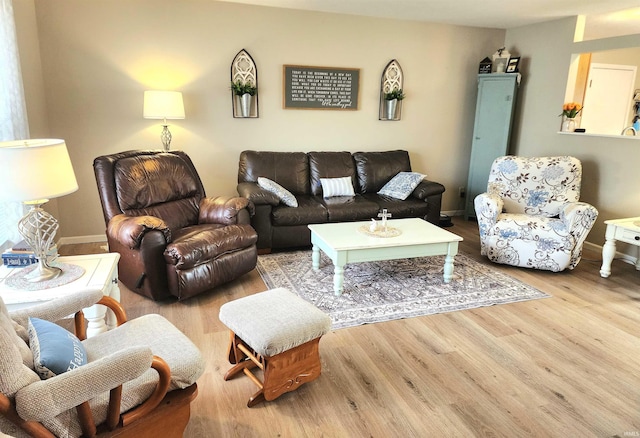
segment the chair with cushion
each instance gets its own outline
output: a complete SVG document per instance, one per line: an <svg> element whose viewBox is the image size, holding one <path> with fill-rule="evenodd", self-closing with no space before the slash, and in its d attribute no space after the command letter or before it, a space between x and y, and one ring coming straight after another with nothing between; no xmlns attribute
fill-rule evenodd
<svg viewBox="0 0 640 438"><path fill-rule="evenodd" d="M254 205L243 197L206 197L202 182L190 158L182 151L128 151L121 153L99 157L94 160L94 170L107 228L106 232L110 251L120 253L119 278L130 290L155 300L159 300L173 296L183 300L232 280L254 269L257 262L257 234L250 224L250 218L254 211Z"/></svg>
<svg viewBox="0 0 640 438"><path fill-rule="evenodd" d="M198 349L186 336L160 315L149 314L127 322L125 312L114 299L102 296L101 290L87 290L29 308L9 312L0 298L0 430L11 436L51 437L55 436L76 437L82 436L181 437L190 417L190 404L197 394L196 381L204 371L204 362ZM118 327L85 340L86 327L82 309L96 303L104 304L115 313ZM53 322L75 313L75 335Z"/></svg>
<svg viewBox="0 0 640 438"><path fill-rule="evenodd" d="M577 158L566 156L529 158L514 156L502 156L494 161L490 171L487 192L477 196L474 201L475 212L478 221L482 255L486 255L493 262L557 272L567 268L572 269L577 266L581 258L583 244L597 217L598 211L588 203L579 202L582 172L581 162Z"/></svg>

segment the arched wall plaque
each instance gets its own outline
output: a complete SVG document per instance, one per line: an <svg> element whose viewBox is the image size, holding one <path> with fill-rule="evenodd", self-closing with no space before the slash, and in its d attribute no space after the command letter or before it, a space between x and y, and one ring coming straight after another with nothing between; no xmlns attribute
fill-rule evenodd
<svg viewBox="0 0 640 438"><path fill-rule="evenodd" d="M243 98L232 86L232 109L234 118L255 118L259 117L258 93L259 93L257 68L253 59L246 50L242 49L235 57L231 65L231 80L232 84L239 84L245 88L245 91L252 91L250 87L254 87L253 94L249 93Z"/></svg>
<svg viewBox="0 0 640 438"><path fill-rule="evenodd" d="M379 120L400 120L402 113L402 98L396 100L395 103L391 100L387 100L386 97L389 93L396 92L402 92L404 79L402 69L398 61L394 59L388 63L382 73L380 95Z"/></svg>

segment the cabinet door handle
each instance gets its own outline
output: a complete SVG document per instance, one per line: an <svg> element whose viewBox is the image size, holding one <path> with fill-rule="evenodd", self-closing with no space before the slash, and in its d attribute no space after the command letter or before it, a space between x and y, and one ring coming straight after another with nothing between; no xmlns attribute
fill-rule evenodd
<svg viewBox="0 0 640 438"><path fill-rule="evenodd" d="M640 236L636 236L633 238L637 241L640 240Z"/></svg>

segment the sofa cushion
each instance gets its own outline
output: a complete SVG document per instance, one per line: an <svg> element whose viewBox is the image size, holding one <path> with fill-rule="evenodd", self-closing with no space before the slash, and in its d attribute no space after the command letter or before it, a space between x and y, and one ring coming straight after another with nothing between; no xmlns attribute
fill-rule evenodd
<svg viewBox="0 0 640 438"><path fill-rule="evenodd" d="M308 196L298 196L299 208L294 208L283 206L277 206L272 208L271 218L274 226L306 225L313 223L320 223L327 222L328 218L328 214L326 209L320 200L307 195Z"/></svg>
<svg viewBox="0 0 640 438"><path fill-rule="evenodd" d="M276 195L281 202L290 207L298 207L297 201L294 195L286 189L274 181L264 177L258 177L258 185L262 188Z"/></svg>
<svg viewBox="0 0 640 438"><path fill-rule="evenodd" d="M337 197L347 197L354 196L355 194L352 183L351 177L344 177L340 178L321 178L322 192L324 198Z"/></svg>
<svg viewBox="0 0 640 438"><path fill-rule="evenodd" d="M164 252L164 257L167 264L174 265L176 269L184 270L189 269L228 253L246 248L255 244L257 240L257 235L254 229L248 224L229 225L211 224L205 224L184 228L175 234L173 242L168 245Z"/></svg>
<svg viewBox="0 0 640 438"><path fill-rule="evenodd" d="M400 172L382 187L378 194L395 198L400 200L404 200L409 196L425 177L425 175L414 172Z"/></svg>
<svg viewBox="0 0 640 438"><path fill-rule="evenodd" d="M421 200L410 196L405 200L401 200L372 193L361 195L366 199L377 204L380 209L387 209L388 213L392 213L392 219L403 218L410 218L414 217L425 218L429 212L430 206L425 200Z"/></svg>
<svg viewBox="0 0 640 438"><path fill-rule="evenodd" d="M342 197L322 198L322 202L328 213L328 220L331 222L338 222L364 220L368 220L372 218L376 218L380 209L377 203L371 201L364 198L360 195L356 195L351 197Z"/></svg>
<svg viewBox="0 0 640 438"><path fill-rule="evenodd" d="M279 152L257 151L244 151L240 154L238 176L238 182L257 182L258 177L262 176L270 179L276 182L295 195L310 193L309 176L309 168L307 154L303 152Z"/></svg>
<svg viewBox="0 0 640 438"><path fill-rule="evenodd" d="M315 196L323 196L322 189L321 178L333 178L350 177L352 180L352 185L357 191L357 185L356 170L351 153L347 152L309 152L310 193Z"/></svg>
<svg viewBox="0 0 640 438"><path fill-rule="evenodd" d="M376 152L355 152L353 156L357 172L358 186L361 193L376 193L391 179L400 172L410 172L411 168L409 156L408 152L403 150L394 150L396 151Z"/></svg>

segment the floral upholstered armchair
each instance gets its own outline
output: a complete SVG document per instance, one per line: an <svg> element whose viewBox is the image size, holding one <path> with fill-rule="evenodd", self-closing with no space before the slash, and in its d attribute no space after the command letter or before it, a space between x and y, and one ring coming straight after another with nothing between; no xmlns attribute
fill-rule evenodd
<svg viewBox="0 0 640 438"><path fill-rule="evenodd" d="M575 268L581 259L582 246L598 215L597 209L587 203L579 202L582 172L581 162L577 158L566 156L529 158L514 156L502 156L493 161L489 176L487 192L476 196L474 205L478 222L482 255L486 255L491 261L516 266L548 270L555 272Z"/></svg>

